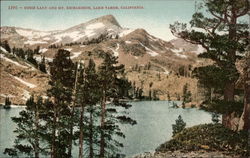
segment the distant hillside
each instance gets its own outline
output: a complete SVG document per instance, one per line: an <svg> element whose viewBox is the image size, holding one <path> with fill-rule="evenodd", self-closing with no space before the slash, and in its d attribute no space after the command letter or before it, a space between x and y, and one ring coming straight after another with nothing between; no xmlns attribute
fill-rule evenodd
<svg viewBox="0 0 250 158"><path fill-rule="evenodd" d="M187 82L194 98L197 92L197 83L196 79L191 78L191 72L195 65L199 65L199 61L196 54L203 50L199 46L186 43L178 39L168 42L151 35L145 30L140 28L136 29L122 28L113 15L106 15L72 27L65 30L55 31L47 31L47 32L30 29L11 27L1 27L1 41L7 40L11 48L34 49L39 46L39 54L34 55L37 61L41 61L43 55L47 63L52 61L54 56L58 49L65 49L71 52L71 60L76 61L81 60L88 61L90 54L97 64L101 63L100 50L111 53L115 56L117 56L120 63L125 65L128 79L139 87L144 88L144 95L148 95L150 82L154 82L150 90L154 90L158 97L163 100L166 100L168 95L173 99L178 99L182 94L182 88ZM48 75L41 72L19 58L3 51L2 50L1 55L2 61L1 65L2 73L1 71L2 78L1 85L6 85L1 90L1 102L5 96L12 96L16 102L21 103L25 100L23 94L31 94L37 92L44 94L47 87ZM20 87L16 92L11 84L12 82ZM30 83L34 85L30 87L25 83Z"/></svg>

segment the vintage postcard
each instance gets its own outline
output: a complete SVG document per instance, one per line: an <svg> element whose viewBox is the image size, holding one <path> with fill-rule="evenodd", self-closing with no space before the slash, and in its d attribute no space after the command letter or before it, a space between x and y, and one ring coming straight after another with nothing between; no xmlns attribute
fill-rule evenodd
<svg viewBox="0 0 250 158"><path fill-rule="evenodd" d="M176 157L248 157L250 146L250 77L249 16L249 0L46 0L1 0L0 59L0 158L18 157L47 158L160 158Z"/></svg>

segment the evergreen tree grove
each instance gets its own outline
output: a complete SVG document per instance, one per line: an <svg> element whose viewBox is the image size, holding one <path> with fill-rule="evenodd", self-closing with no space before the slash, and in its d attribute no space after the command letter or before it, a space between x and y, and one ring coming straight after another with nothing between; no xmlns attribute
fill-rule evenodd
<svg viewBox="0 0 250 158"><path fill-rule="evenodd" d="M37 101L35 103L33 95L27 100L26 105L26 109L21 111L19 114L21 116L17 117L12 117L12 120L17 124L17 128L14 132L18 135L17 136L15 140L15 144L13 148L6 148L4 153L9 155L12 156L18 156L18 154L23 154L28 155L35 158L39 158L40 153L46 154L47 153L45 148L41 145L42 137L43 133L44 133L46 128L43 127L41 123L41 119L44 110L43 105L43 101L41 97L38 97Z"/></svg>
<svg viewBox="0 0 250 158"><path fill-rule="evenodd" d="M11 119L18 125L15 131L17 135L13 148L6 148L5 153L11 156L19 156L26 155L37 158L50 155L51 158L70 158L74 156L72 153L74 145L79 141L78 154L79 158L87 157L92 158L98 157L102 158L109 157L121 157L120 149L124 145L118 141L117 137L125 138L124 133L120 130L120 125L125 124L133 125L137 122L126 115L124 111L132 106L119 100L129 97L129 89L132 89L131 84L126 78L124 72L124 65L119 65L116 57L107 52L102 51L103 62L97 69L94 61L91 57L87 63L80 62L74 63L70 58L70 52L59 48L53 60L49 65L50 74L49 87L47 91L47 100L38 97L36 102L33 96L26 103L27 108L20 112L20 117L15 117Z"/></svg>

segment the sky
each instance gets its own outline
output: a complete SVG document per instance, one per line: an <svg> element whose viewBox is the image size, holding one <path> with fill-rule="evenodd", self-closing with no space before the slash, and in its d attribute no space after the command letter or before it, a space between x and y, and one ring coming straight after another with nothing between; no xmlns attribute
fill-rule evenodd
<svg viewBox="0 0 250 158"><path fill-rule="evenodd" d="M142 28L151 34L159 38L166 40L170 40L174 38L169 29L169 25L174 23L176 21L185 22L185 23L189 22L195 10L195 0L126 0L84 0L78 1L74 0L69 1L65 0L61 1L57 0L41 1L23 1L17 0L15 1L1 1L1 26L13 26L46 31L55 30L62 30L98 17L105 15L112 14L117 20L122 27L135 29L138 28ZM40 10L39 9L31 10L19 9L20 7L26 7L29 6L41 7L43 6L48 8L54 6L58 7L61 6L88 6L92 7L103 6L143 6L144 9L121 9L117 10L111 9L106 9L98 10L94 9L90 10L50 10L46 9ZM9 9L10 6L17 6L17 9Z"/></svg>

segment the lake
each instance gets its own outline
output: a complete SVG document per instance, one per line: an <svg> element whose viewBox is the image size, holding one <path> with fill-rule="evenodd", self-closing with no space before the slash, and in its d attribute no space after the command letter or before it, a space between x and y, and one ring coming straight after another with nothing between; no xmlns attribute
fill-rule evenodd
<svg viewBox="0 0 250 158"><path fill-rule="evenodd" d="M156 148L161 144L170 139L172 135L172 123L173 125L180 114L186 123L188 127L195 125L206 123L211 123L211 115L204 111L193 108L188 108L184 109L180 108L171 108L173 102L163 101L139 101L130 103L133 105L129 110L129 116L137 121L137 124L133 126L126 125L122 125L121 128L126 135L125 139L121 140L124 144L123 152L129 157L140 153L152 151ZM15 128L15 124L11 121L11 117L17 116L20 111L24 109L23 107L15 107L8 110L0 109L0 157L8 157L2 153L6 147L11 147L15 138L14 132L12 132ZM176 102L179 104L181 102ZM74 150L77 151L78 154L78 150Z"/></svg>

